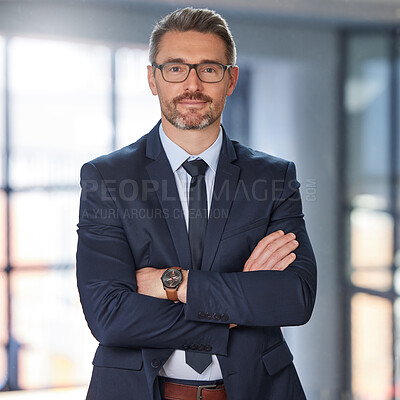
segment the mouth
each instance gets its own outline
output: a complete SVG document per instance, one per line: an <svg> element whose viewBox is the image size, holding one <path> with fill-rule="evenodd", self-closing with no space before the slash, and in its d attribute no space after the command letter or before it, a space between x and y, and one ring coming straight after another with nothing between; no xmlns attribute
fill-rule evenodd
<svg viewBox="0 0 400 400"><path fill-rule="evenodd" d="M178 101L177 105L178 104L185 107L192 108L200 108L207 104L207 101L199 100L195 100L183 99L185 100Z"/></svg>
<svg viewBox="0 0 400 400"><path fill-rule="evenodd" d="M182 107L190 109L199 109L203 107L208 103L212 103L212 99L210 97L200 93L187 93L182 95L175 98L174 101L175 105L179 105Z"/></svg>

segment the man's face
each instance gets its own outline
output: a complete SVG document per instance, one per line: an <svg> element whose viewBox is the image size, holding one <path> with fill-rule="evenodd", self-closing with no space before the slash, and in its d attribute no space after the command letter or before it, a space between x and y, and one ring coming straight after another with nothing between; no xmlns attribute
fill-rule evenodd
<svg viewBox="0 0 400 400"><path fill-rule="evenodd" d="M230 72L226 71L222 81L217 83L205 83L199 80L195 70L191 70L187 79L180 83L169 83L164 80L159 69L156 69L154 75L153 68L149 65L148 70L149 85L153 94L158 95L163 117L174 126L179 129L203 129L215 123L219 125L222 112L225 104L226 96L232 95L238 76L238 67L233 68ZM219 36L212 34L205 34L193 31L187 32L169 32L164 35L161 41L156 63L161 64L172 61L194 64L206 62L216 62L222 64L227 64L225 52L225 44Z"/></svg>

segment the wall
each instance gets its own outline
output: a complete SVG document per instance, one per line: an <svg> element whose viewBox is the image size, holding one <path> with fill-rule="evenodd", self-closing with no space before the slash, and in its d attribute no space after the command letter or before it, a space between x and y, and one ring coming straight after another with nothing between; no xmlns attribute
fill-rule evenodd
<svg viewBox="0 0 400 400"><path fill-rule="evenodd" d="M338 50L336 33L329 30L298 28L286 26L266 26L241 24L233 26L239 45L239 54L245 53L245 62L257 66L254 71L252 86L251 127L251 143L253 147L295 162L300 183L307 227L315 252L318 264L318 291L316 307L310 322L303 327L284 328L285 335L293 350L296 366L310 400L340 399L341 327L339 274L337 244L338 187L337 146L338 131L336 117L338 89Z"/></svg>

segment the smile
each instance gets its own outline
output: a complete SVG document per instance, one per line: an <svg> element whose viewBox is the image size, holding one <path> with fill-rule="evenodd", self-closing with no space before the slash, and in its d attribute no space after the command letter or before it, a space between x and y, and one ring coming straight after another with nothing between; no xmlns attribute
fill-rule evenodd
<svg viewBox="0 0 400 400"><path fill-rule="evenodd" d="M206 101L194 100L183 100L177 103L179 104L186 107L195 108L200 108L204 106L204 105L208 103Z"/></svg>

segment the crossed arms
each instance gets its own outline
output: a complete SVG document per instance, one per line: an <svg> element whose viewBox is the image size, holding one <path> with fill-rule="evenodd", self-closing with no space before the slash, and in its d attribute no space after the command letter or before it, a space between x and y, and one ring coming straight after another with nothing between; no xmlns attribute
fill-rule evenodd
<svg viewBox="0 0 400 400"><path fill-rule="evenodd" d="M245 264L243 268L243 272L260 271L274 270L283 271L295 260L296 256L293 252L300 244L295 240L296 234L292 233L285 234L281 229L268 235L260 240ZM161 283L161 277L165 269L146 267L136 271L136 278L138 289L138 293L162 299L168 299ZM183 276L183 281L177 292L179 301L183 303L187 303L187 292L188 270L182 270Z"/></svg>
<svg viewBox="0 0 400 400"><path fill-rule="evenodd" d="M187 343L203 342L212 346L214 354L227 354L229 327L233 324L244 326L278 326L303 324L309 319L314 305L316 286L315 262L304 225L298 189L289 184L278 202L269 223L266 237L259 242L240 272L190 271L190 278L186 279L187 289L180 288L183 303L176 303L166 300L160 278L163 271L151 268L138 271L122 220L118 215L118 208L113 198L103 198L101 191L105 184L96 166L89 162L82 167L82 186L86 180L97 183L98 190L94 190L81 197L80 220L78 227L77 275L78 287L85 317L93 334L102 345L143 348L166 348L183 349ZM199 319L199 310L229 314L229 321ZM296 233L296 238L282 234L279 230ZM288 179L295 179L289 165L287 175ZM97 215L107 215L103 219Z"/></svg>

